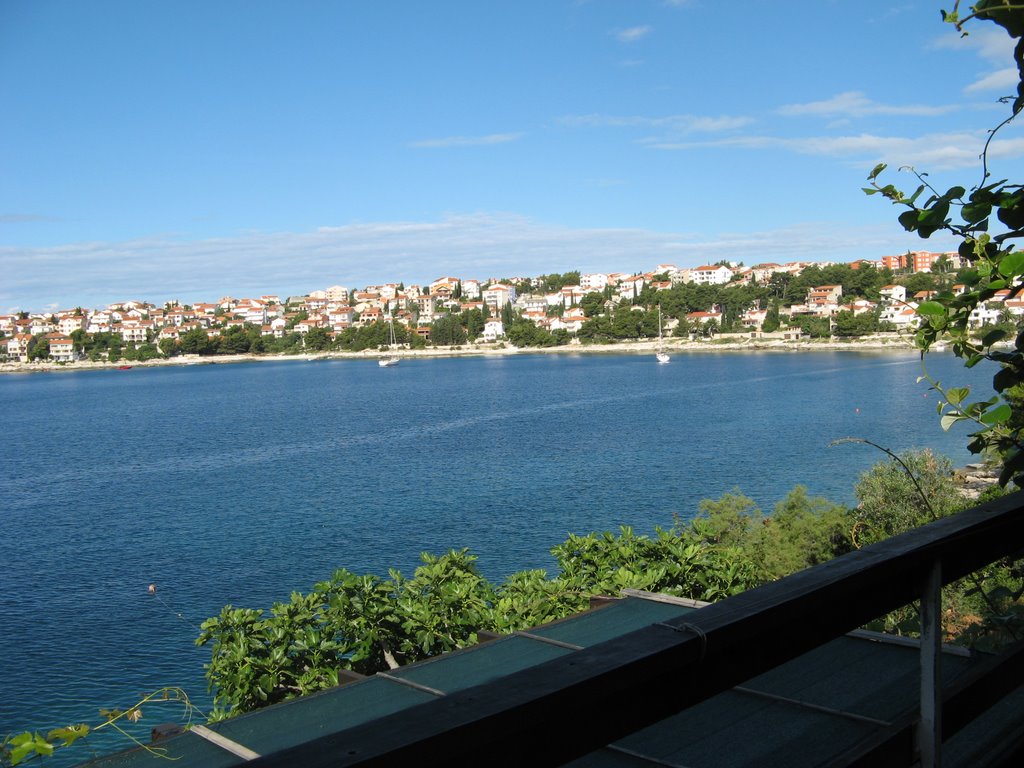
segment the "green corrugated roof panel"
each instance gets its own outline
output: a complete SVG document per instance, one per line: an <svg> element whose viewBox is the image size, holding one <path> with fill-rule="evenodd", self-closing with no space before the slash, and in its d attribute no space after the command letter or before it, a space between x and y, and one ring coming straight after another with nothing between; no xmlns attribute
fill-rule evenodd
<svg viewBox="0 0 1024 768"><path fill-rule="evenodd" d="M154 757L151 753L140 747L97 759L83 764L82 768L86 766L100 768L138 768L142 766L164 765L187 766L203 766L203 768L226 768L242 765L245 761L192 733L185 733L150 745L154 748L167 750L166 756L175 762L168 762Z"/></svg>
<svg viewBox="0 0 1024 768"><path fill-rule="evenodd" d="M572 652L566 648L523 637L510 636L448 655L435 658L389 672L391 676L410 681L449 693L484 683Z"/></svg>
<svg viewBox="0 0 1024 768"><path fill-rule="evenodd" d="M909 645L897 645L863 637L847 637L831 642L779 667L632 735L609 747L568 764L576 768L584 766L628 766L636 763L632 753L675 764L690 766L713 765L717 768L734 768L776 765L792 767L820 765L852 748L856 743L884 725L860 718L888 721L917 704L919 692L919 649ZM943 680L948 684L971 664L971 658L948 652L942 658Z"/></svg>
<svg viewBox="0 0 1024 768"><path fill-rule="evenodd" d="M430 694L378 676L374 676L354 683L290 701L230 719L212 727L216 731L260 754L266 754L381 717L435 698Z"/></svg>
<svg viewBox="0 0 1024 768"><path fill-rule="evenodd" d="M1024 726L1021 722L1021 714L1024 710L1024 688L1019 688L998 702L980 717L970 723L944 744L942 757L944 768L987 768L991 766L1012 765L1014 757L1019 762L1017 751L1024 734Z"/></svg>
<svg viewBox="0 0 1024 768"><path fill-rule="evenodd" d="M824 759L839 754L875 730L877 726L781 702L767 700L732 692L728 692L618 742L621 746L646 755L681 765L726 768L781 766L792 768L820 765Z"/></svg>
<svg viewBox="0 0 1024 768"><path fill-rule="evenodd" d="M696 609L669 603L637 598L627 598L596 610L530 630L532 634L584 647L588 647L642 628L651 624L664 621L690 613Z"/></svg>
<svg viewBox="0 0 1024 768"><path fill-rule="evenodd" d="M354 683L285 702L211 725L210 729L259 754L266 754L375 719L435 698L429 693L417 690L383 677L374 676ZM160 742L159 746L169 750L168 756L177 760L176 767L197 766L216 768L241 765L244 761L195 734L188 732ZM143 765L151 765L152 756L140 748L88 763L96 768L132 768Z"/></svg>
<svg viewBox="0 0 1024 768"><path fill-rule="evenodd" d="M891 720L917 703L920 685L918 648L860 636L846 636L832 641L753 679L744 685L751 688L771 691L777 695L884 720ZM944 653L942 659L943 680L946 685L972 664L970 658L954 653Z"/></svg>

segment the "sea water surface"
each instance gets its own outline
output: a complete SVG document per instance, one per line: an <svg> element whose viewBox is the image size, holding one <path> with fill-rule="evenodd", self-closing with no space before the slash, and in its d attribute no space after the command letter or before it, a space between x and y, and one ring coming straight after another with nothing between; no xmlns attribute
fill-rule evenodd
<svg viewBox="0 0 1024 768"><path fill-rule="evenodd" d="M966 464L965 432L943 433L916 353L853 352L676 354L669 365L656 365L651 355L529 355L405 360L396 368L380 369L373 360L292 361L0 376L0 500L0 611L0 734L97 720L97 707L130 706L144 693L167 685L182 686L203 709L209 704L202 668L210 650L193 646L198 624L225 606L265 607L328 577L338 567L384 575L390 566L411 573L421 552L470 547L487 577L498 579L516 570L554 566L548 550L568 535L631 525L643 533L696 513L699 502L738 488L768 510L798 482L815 494L851 504L857 475L885 456L865 445L829 443L847 436L863 437L896 451L928 446ZM973 383L983 392L992 372L967 371L952 357L931 355L928 372L945 383ZM112 742L93 740L95 750Z"/></svg>

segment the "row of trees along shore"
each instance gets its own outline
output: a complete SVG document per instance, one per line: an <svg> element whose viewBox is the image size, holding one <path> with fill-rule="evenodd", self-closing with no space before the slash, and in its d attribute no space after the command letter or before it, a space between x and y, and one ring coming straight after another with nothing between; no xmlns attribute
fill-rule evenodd
<svg viewBox="0 0 1024 768"><path fill-rule="evenodd" d="M552 578L542 571L521 571L494 585L479 574L474 556L464 549L426 556L411 578L390 570L388 578L340 570L305 594L298 593L266 610L228 607L203 623L197 643L211 647L207 676L215 697L214 720L336 684L343 669L374 672L473 643L481 630L505 632L540 624L584 608L590 594L617 594L630 587L706 600L719 599L957 511L967 504L955 491L948 461L926 452L914 452L876 465L856 485L857 506L853 509L814 497L798 486L767 515L738 491L701 504L699 515L647 537L631 530L571 536L552 550L559 570ZM955 278L967 288L955 294L946 285L917 309L923 323L915 338L922 351L946 341L967 366L991 365L996 396L971 403L969 388L931 384L944 397L939 407L943 427L964 420L976 426L968 447L1001 468L1000 484L986 492L995 495L1024 484L1024 334L1014 329L994 329L979 338L968 326L971 311L1005 289L1017 297L1024 289L1024 256L1014 246L1024 234L1024 184L992 180L985 145L979 182L971 188L933 189L925 175L912 171L919 183L912 193L882 182L885 165L873 169L865 192L880 195L898 207L900 225L926 239L938 231L959 239L959 253L971 266ZM943 589L942 623L947 638L985 647L1024 637L1024 570L1019 563L1003 560ZM961 15L958 2L942 17L965 33L967 23L992 22L1011 35L1019 81L1009 117L992 132L990 139L1024 107L1024 7L1005 0L982 0ZM13 763L87 735L89 726L77 725L42 734L25 732L5 739L0 756ZM705 290L682 285L656 297L670 316L707 307ZM914 633L917 619L909 608L878 619L872 626L894 632ZM844 295L860 295L836 273L805 276L811 283L844 285ZM774 285L778 302L801 294L798 285ZM110 716L113 720L141 713L137 706ZM763 289L720 288L719 304L729 291ZM862 286L865 298L876 288Z"/></svg>

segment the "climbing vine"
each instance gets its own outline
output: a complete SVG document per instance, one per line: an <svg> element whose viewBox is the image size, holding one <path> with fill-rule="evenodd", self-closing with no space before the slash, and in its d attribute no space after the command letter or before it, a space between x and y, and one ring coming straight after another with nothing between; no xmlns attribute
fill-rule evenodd
<svg viewBox="0 0 1024 768"><path fill-rule="evenodd" d="M156 757L166 757L166 751L158 745L144 743L128 730L128 725L140 722L143 718L143 707L169 704L182 710L181 720L186 726L190 724L194 712L205 718L194 706L183 689L175 687L165 687L147 695L127 709L99 709L101 722L95 725L80 723L52 729L44 733L29 731L8 735L0 743L0 765L17 765L32 758L52 756L57 751L71 746L91 735L106 730L115 731Z"/></svg>
<svg viewBox="0 0 1024 768"><path fill-rule="evenodd" d="M927 239L937 232L951 233L959 242L958 254L970 266L960 274L963 290L946 289L917 307L920 323L915 340L924 353L940 342L949 343L968 368L983 362L994 364L993 386L998 396L971 402L969 387L944 388L940 382L931 382L943 396L938 408L944 430L958 422L971 422L976 428L968 446L972 452L993 457L1002 464L1001 482L1024 486L1024 372L1024 331L1013 335L1005 329L994 330L979 338L972 331L972 313L999 294L1014 299L1024 290L1024 252L1016 250L1016 241L1024 235L1024 185L1007 179L993 181L988 161L989 146L1000 130L1017 117L1024 105L1024 5L1006 0L981 0L962 15L958 0L951 11L943 11L942 18L966 36L966 25L988 20L1000 26L1015 40L1014 59L1019 77L1016 95L1001 100L1010 104L1010 114L990 132L980 157L981 177L974 187L952 186L942 192L931 185L925 173L905 167L918 181L916 189L909 194L892 184L879 181L888 166L877 164L868 177L869 187L864 190L869 195L880 194L902 210L897 219L906 230Z"/></svg>

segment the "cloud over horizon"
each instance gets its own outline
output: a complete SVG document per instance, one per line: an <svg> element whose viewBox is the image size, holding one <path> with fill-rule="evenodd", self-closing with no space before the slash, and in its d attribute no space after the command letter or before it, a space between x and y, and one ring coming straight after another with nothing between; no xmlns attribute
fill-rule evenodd
<svg viewBox="0 0 1024 768"><path fill-rule="evenodd" d="M482 136L454 136L420 140L410 142L409 146L415 148L438 148L494 145L518 141L524 134L520 132L491 134Z"/></svg>
<svg viewBox="0 0 1024 768"><path fill-rule="evenodd" d="M635 42L645 37L651 33L652 28L646 25L642 25L620 30L617 30L614 34L616 38L619 42L627 44Z"/></svg>
<svg viewBox="0 0 1024 768"><path fill-rule="evenodd" d="M927 105L887 105L872 101L863 92L850 91L838 94L828 99L808 103L784 105L778 109L779 114L790 116L800 116L807 115L827 117L849 116L858 117L882 115L938 116L959 109L954 105L931 106Z"/></svg>
<svg viewBox="0 0 1024 768"><path fill-rule="evenodd" d="M388 282L425 283L444 273L483 279L571 271L646 271L663 262L685 267L732 257L749 261L842 260L906 250L906 237L892 226L846 228L833 224L803 224L766 231L710 233L659 232L635 228L576 228L540 222L519 215L479 213L447 216L435 221L373 222L324 227L308 232L259 232L192 241L161 237L117 242L90 242L42 248L0 247L0 257L11 275L0 290L0 308L36 310L54 304L64 307L99 306L126 299L199 301L227 295L298 294L335 284L357 287ZM85 290L75 276L89 273L91 284L103 287Z"/></svg>

